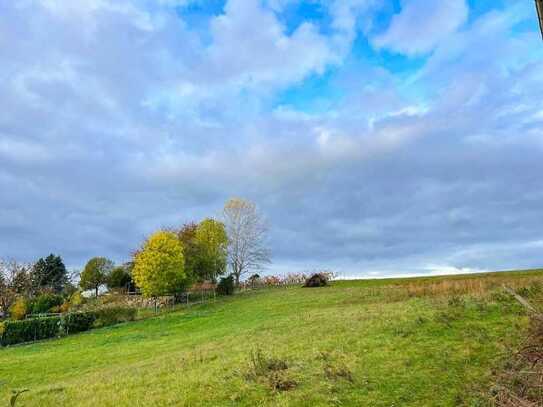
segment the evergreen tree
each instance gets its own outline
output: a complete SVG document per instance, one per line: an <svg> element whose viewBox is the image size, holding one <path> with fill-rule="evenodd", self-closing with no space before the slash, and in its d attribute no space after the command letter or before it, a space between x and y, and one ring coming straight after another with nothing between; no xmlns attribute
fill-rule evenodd
<svg viewBox="0 0 543 407"><path fill-rule="evenodd" d="M34 264L32 272L32 281L34 289L38 291L45 290L50 290L58 293L61 292L68 281L67 270L60 256L56 256L51 254L44 259L41 258Z"/></svg>

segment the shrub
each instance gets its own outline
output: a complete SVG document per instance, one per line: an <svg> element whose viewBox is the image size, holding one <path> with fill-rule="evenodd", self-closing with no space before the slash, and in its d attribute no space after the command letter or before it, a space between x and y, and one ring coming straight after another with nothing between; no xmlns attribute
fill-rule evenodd
<svg viewBox="0 0 543 407"><path fill-rule="evenodd" d="M30 310L32 314L37 314L50 312L52 308L60 306L63 304L63 300L62 296L48 293L44 293L35 298L31 303Z"/></svg>
<svg viewBox="0 0 543 407"><path fill-rule="evenodd" d="M281 277L277 276L267 276L265 277L264 277L263 281L266 286L279 286L283 284L283 281Z"/></svg>
<svg viewBox="0 0 543 407"><path fill-rule="evenodd" d="M67 335L73 333L81 332L89 330L93 327L97 317L96 313L91 311L86 312L81 312L71 313L63 316L62 320L61 329L62 333Z"/></svg>
<svg viewBox="0 0 543 407"><path fill-rule="evenodd" d="M305 281L304 287L320 287L327 286L328 284L328 277L326 274L322 273L314 273L310 278Z"/></svg>
<svg viewBox="0 0 543 407"><path fill-rule="evenodd" d="M46 318L39 318L16 321L5 321L3 324L3 333L0 341L2 346L4 346L54 337L58 336L61 319L60 317L48 317Z"/></svg>
<svg viewBox="0 0 543 407"><path fill-rule="evenodd" d="M68 301L69 303L69 309L77 308L84 304L84 298L81 293L80 291L77 291L71 295Z"/></svg>
<svg viewBox="0 0 543 407"><path fill-rule="evenodd" d="M62 305L58 307L58 312L63 314L68 312L70 308L70 305L69 300L66 300Z"/></svg>
<svg viewBox="0 0 543 407"><path fill-rule="evenodd" d="M233 295L234 291L234 278L231 274L229 276L221 278L217 286L217 293L220 295Z"/></svg>
<svg viewBox="0 0 543 407"><path fill-rule="evenodd" d="M304 273L288 273L284 278L284 283L287 285L302 284L307 280L308 276Z"/></svg>
<svg viewBox="0 0 543 407"><path fill-rule="evenodd" d="M112 307L106 307L95 310L94 313L96 317L95 326L108 326L113 325L124 322L132 321L135 319L137 311L135 308L129 307L116 306Z"/></svg>
<svg viewBox="0 0 543 407"><path fill-rule="evenodd" d="M28 312L28 308L27 301L23 298L25 297L18 297L12 305L9 310L10 315L11 319L16 320L23 320Z"/></svg>

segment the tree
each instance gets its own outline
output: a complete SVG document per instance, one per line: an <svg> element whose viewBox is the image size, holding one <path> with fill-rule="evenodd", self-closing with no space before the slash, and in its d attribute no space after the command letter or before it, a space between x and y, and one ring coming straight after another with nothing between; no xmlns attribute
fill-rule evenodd
<svg viewBox="0 0 543 407"><path fill-rule="evenodd" d="M11 274L9 270L9 267L6 261L0 259L0 308L1 314L5 314L14 302L16 298L16 294L11 286Z"/></svg>
<svg viewBox="0 0 543 407"><path fill-rule="evenodd" d="M201 280L214 280L226 271L228 241L225 226L222 222L209 218L203 220L198 226L196 230L195 239L197 243L198 259L198 266L197 273Z"/></svg>
<svg viewBox="0 0 543 407"><path fill-rule="evenodd" d="M0 266L0 274L4 275L4 280L8 283L11 288L16 294L28 297L32 294L32 277L31 275L32 265L18 262L14 260L4 260Z"/></svg>
<svg viewBox="0 0 543 407"><path fill-rule="evenodd" d="M269 250L267 249L265 240L267 231L266 225L253 203L239 198L233 198L228 201L225 206L223 212L224 222L228 238L228 259L237 287L242 276L252 270L258 270L263 268L264 264L270 262Z"/></svg>
<svg viewBox="0 0 543 407"><path fill-rule="evenodd" d="M83 290L91 289L95 290L96 297L98 297L98 291L100 286L106 283L110 273L113 270L114 264L111 260L103 257L95 257L88 261L80 277L80 285Z"/></svg>
<svg viewBox="0 0 543 407"><path fill-rule="evenodd" d="M18 296L27 297L32 294L32 288L30 272L32 266L28 264L18 262L14 260L6 260L0 259L0 311L6 313L17 297Z"/></svg>
<svg viewBox="0 0 543 407"><path fill-rule="evenodd" d="M187 276L184 269L184 263L183 246L177 237L173 232L163 231L158 231L149 237L141 249L135 254L133 274L134 281L141 290L145 297L154 297L167 294L172 294L183 289L187 281Z"/></svg>
<svg viewBox="0 0 543 407"><path fill-rule="evenodd" d="M132 281L132 277L128 269L127 265L123 265L115 268L111 272L107 281L107 285L109 289L122 289L126 288L130 285Z"/></svg>
<svg viewBox="0 0 543 407"><path fill-rule="evenodd" d="M36 290L51 290L58 293L61 292L68 281L67 271L61 257L51 254L44 259L41 258L34 264L32 272L32 281L33 285Z"/></svg>
<svg viewBox="0 0 543 407"><path fill-rule="evenodd" d="M185 223L176 233L183 247L183 253L185 262L184 269L188 279L195 280L193 279L198 279L198 276L199 248L198 242L196 238L196 233L199 225L191 221L190 223Z"/></svg>

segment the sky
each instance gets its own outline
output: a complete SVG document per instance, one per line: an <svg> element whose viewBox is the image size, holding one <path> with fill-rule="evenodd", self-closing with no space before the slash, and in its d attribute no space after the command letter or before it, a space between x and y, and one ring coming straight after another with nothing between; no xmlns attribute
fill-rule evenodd
<svg viewBox="0 0 543 407"><path fill-rule="evenodd" d="M272 261L268 273L330 269L345 277L384 277L543 267L543 46L532 0L307 0L17 0L0 2L0 256L29 262L53 252L62 256L68 267L79 268L92 256L105 256L120 263L154 230L219 215L226 200L234 196L253 201L267 220Z"/></svg>

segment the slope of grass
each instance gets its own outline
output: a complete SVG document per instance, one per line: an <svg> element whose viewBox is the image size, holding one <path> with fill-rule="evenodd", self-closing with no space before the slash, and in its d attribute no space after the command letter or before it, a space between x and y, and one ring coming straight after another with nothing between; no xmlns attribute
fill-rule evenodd
<svg viewBox="0 0 543 407"><path fill-rule="evenodd" d="M369 406L437 406L478 405L478 394L487 390L493 367L517 345L528 319L518 305L502 296L400 296L384 282L341 281L330 287L315 289L292 288L267 290L243 294L217 302L145 320L92 331L73 336L0 350L0 396L6 403L11 389L29 388L20 398L17 406L238 406L316 406L320 405ZM540 278L540 273L532 272L517 278ZM260 365L255 366L255 355L259 355Z"/></svg>

